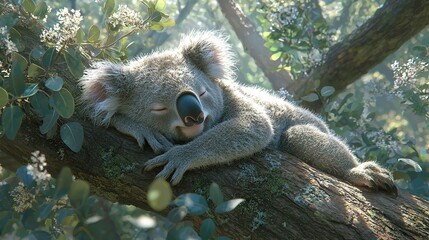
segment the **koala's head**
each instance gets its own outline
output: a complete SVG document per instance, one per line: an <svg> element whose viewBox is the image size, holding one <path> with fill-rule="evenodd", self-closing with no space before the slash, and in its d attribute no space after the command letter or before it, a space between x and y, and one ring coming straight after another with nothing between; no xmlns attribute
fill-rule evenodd
<svg viewBox="0 0 429 240"><path fill-rule="evenodd" d="M192 32L181 40L178 48L162 51L156 51L148 55L140 57L125 64L117 64L109 62L96 62L91 69L86 70L85 75L79 80L83 90L81 99L90 117L98 125L108 125L112 117L117 114L125 116L137 123L142 123L151 130L160 132L170 139L177 141L186 141L192 139L219 120L223 111L223 100L222 93L219 83L232 78L233 60L229 45L219 32Z"/></svg>

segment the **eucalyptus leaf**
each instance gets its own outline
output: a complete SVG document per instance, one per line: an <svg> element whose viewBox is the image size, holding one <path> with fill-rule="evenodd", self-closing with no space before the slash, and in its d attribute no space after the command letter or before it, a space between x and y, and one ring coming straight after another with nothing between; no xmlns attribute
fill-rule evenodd
<svg viewBox="0 0 429 240"><path fill-rule="evenodd" d="M172 192L170 185L164 179L160 178L158 178L151 183L148 189L147 197L148 203L150 207L157 211L161 211L165 209L167 207L171 200L173 195Z"/></svg>
<svg viewBox="0 0 429 240"><path fill-rule="evenodd" d="M188 226L182 226L178 225L168 232L166 240L182 240L184 239L189 240L199 240L201 239L192 227Z"/></svg>
<svg viewBox="0 0 429 240"><path fill-rule="evenodd" d="M33 13L33 10L34 12L36 6L33 0L23 0L22 5L25 11L27 11L29 13Z"/></svg>
<svg viewBox="0 0 429 240"><path fill-rule="evenodd" d="M49 99L49 104L57 111L59 115L65 118L69 118L73 115L75 107L74 99L70 92L67 89L63 88L59 91L55 92L54 91Z"/></svg>
<svg viewBox="0 0 429 240"><path fill-rule="evenodd" d="M39 90L38 84L34 83L27 83L24 91L22 95L21 94L21 98L25 98L30 97L36 94Z"/></svg>
<svg viewBox="0 0 429 240"><path fill-rule="evenodd" d="M83 74L84 68L83 64L81 60L81 56L79 51L72 49L68 48L64 53L64 55L67 65L67 66L71 74L76 78L80 78Z"/></svg>
<svg viewBox="0 0 429 240"><path fill-rule="evenodd" d="M115 7L115 0L106 0L103 8L103 12L104 16L106 19L111 15L112 15L113 12Z"/></svg>
<svg viewBox="0 0 429 240"><path fill-rule="evenodd" d="M40 132L43 134L45 134L49 132L49 130L53 128L56 124L59 117L58 113L56 111L52 109L53 110L50 110L48 114L46 114L43 118L43 123L39 128Z"/></svg>
<svg viewBox="0 0 429 240"><path fill-rule="evenodd" d="M56 51L54 47L52 47L47 50L46 51L43 55L42 60L42 66L46 69L47 69L52 65L53 59L54 61Z"/></svg>
<svg viewBox="0 0 429 240"><path fill-rule="evenodd" d="M28 76L32 78L35 78L41 74L45 71L42 67L38 66L37 64L31 63L28 69Z"/></svg>
<svg viewBox="0 0 429 240"><path fill-rule="evenodd" d="M214 183L213 182L210 186L209 191L210 198L216 206L217 206L223 202L224 201L224 197L222 192L218 184Z"/></svg>
<svg viewBox="0 0 429 240"><path fill-rule="evenodd" d="M12 55L12 61L14 62L18 62L20 67L21 67L21 71L25 71L26 67L27 69L28 63L27 59L18 53L16 52L15 51Z"/></svg>
<svg viewBox="0 0 429 240"><path fill-rule="evenodd" d="M398 162L402 162L406 164L407 165L411 166L414 170L416 172L422 172L422 168L421 167L418 163L411 159L405 158L400 158L399 157Z"/></svg>
<svg viewBox="0 0 429 240"><path fill-rule="evenodd" d="M2 114L2 125L4 132L6 136L9 140L14 140L19 129L21 125L23 117L23 113L21 108L17 106L11 105L7 107L6 107Z"/></svg>
<svg viewBox="0 0 429 240"><path fill-rule="evenodd" d="M270 60L275 61L279 59L282 53L283 52L276 52L278 53L273 53L275 54L271 55Z"/></svg>
<svg viewBox="0 0 429 240"><path fill-rule="evenodd" d="M81 149L83 142L84 137L84 133L83 128L81 124L77 122L73 122L69 123L63 124L60 130L60 134L61 138L66 145L73 151L78 153Z"/></svg>
<svg viewBox="0 0 429 240"><path fill-rule="evenodd" d="M83 30L80 28L79 28L76 34L76 42L80 44L84 41L85 34Z"/></svg>
<svg viewBox="0 0 429 240"><path fill-rule="evenodd" d="M53 197L53 198L57 200L60 199L69 192L71 185L73 181L73 176L70 168L68 167L63 167L60 172L56 179L55 191Z"/></svg>
<svg viewBox="0 0 429 240"><path fill-rule="evenodd" d="M8 96L8 92L4 89L1 86L0 89L0 109L5 106L8 102L9 100Z"/></svg>
<svg viewBox="0 0 429 240"><path fill-rule="evenodd" d="M187 208L184 206L180 206L182 207L177 207L172 209L168 214L167 217L170 221L175 222L180 222L187 214Z"/></svg>
<svg viewBox="0 0 429 240"><path fill-rule="evenodd" d="M302 100L309 102L313 102L319 100L319 96L315 93L309 93L311 94L301 97Z"/></svg>
<svg viewBox="0 0 429 240"><path fill-rule="evenodd" d="M85 181L81 180L77 180L73 182L72 181L68 195L71 205L76 208L80 207L88 197L89 195L89 188L90 190L89 184Z"/></svg>
<svg viewBox="0 0 429 240"><path fill-rule="evenodd" d="M50 202L46 202L44 203L38 207L38 209L36 213L38 220L39 221L43 220L47 218L51 212L53 207L55 204Z"/></svg>
<svg viewBox="0 0 429 240"><path fill-rule="evenodd" d="M160 12L164 10L166 6L166 4L165 0L156 0L155 9L155 10L160 11Z"/></svg>
<svg viewBox="0 0 429 240"><path fill-rule="evenodd" d="M62 78L58 77L51 77L45 81L45 86L51 90L53 91L57 91L61 90L64 82Z"/></svg>
<svg viewBox="0 0 429 240"><path fill-rule="evenodd" d="M11 74L9 83L9 87L11 92L14 96L19 96L24 92L25 88L25 76L24 71L25 67L24 67L22 62L15 61L12 65Z"/></svg>
<svg viewBox="0 0 429 240"><path fill-rule="evenodd" d="M183 194L177 197L172 203L177 206L186 206L190 215L201 215L205 213L208 209L208 205L206 199L202 196L198 194L192 193L186 193L188 194Z"/></svg>
<svg viewBox="0 0 429 240"><path fill-rule="evenodd" d="M33 187L35 184L35 180L33 175L28 172L27 166L21 166L21 167L17 169L16 174L22 181L26 187Z"/></svg>
<svg viewBox="0 0 429 240"><path fill-rule="evenodd" d="M92 25L89 30L88 35L88 41L90 42L94 42L98 41L98 40L100 36L100 30L97 25Z"/></svg>
<svg viewBox="0 0 429 240"><path fill-rule="evenodd" d="M43 19L47 13L48 12L48 8L47 4L43 1L39 1L35 8L34 13L33 11L33 15L39 17L41 19Z"/></svg>
<svg viewBox="0 0 429 240"><path fill-rule="evenodd" d="M325 97L331 96L335 91L335 88L331 86L324 86L321 90L321 95Z"/></svg>
<svg viewBox="0 0 429 240"><path fill-rule="evenodd" d="M225 213L234 210L238 205L244 201L246 201L243 199L231 199L233 200L226 201L220 204L215 208L215 212L218 213Z"/></svg>
<svg viewBox="0 0 429 240"><path fill-rule="evenodd" d="M34 110L42 117L49 113L50 112L49 101L48 97L43 93L41 92L39 92L34 95L30 97L30 103Z"/></svg>
<svg viewBox="0 0 429 240"><path fill-rule="evenodd" d="M200 235L202 240L208 240L213 236L216 227L214 221L210 218L208 218L204 220L203 221L200 228L199 235Z"/></svg>

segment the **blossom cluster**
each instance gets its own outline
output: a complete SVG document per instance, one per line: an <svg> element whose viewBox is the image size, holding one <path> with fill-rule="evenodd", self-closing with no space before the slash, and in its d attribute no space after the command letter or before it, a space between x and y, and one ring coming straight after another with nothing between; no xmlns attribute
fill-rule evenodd
<svg viewBox="0 0 429 240"><path fill-rule="evenodd" d="M139 14L135 11L131 9L126 5L121 4L120 6L119 4L118 10L111 15L107 20L107 21L113 28L118 27L142 28L144 28L144 21L141 20Z"/></svg>
<svg viewBox="0 0 429 240"><path fill-rule="evenodd" d="M43 30L40 36L42 42L46 42L55 45L56 49L59 50L63 47L67 47L67 44L72 44L77 33L80 27L80 23L83 19L79 10L75 10L73 9L69 10L68 8L61 8L56 14L58 19L58 23L54 24L55 25L51 28Z"/></svg>
<svg viewBox="0 0 429 240"><path fill-rule="evenodd" d="M407 87L413 89L420 85L417 77L419 73L424 72L429 70L429 64L417 58L410 58L405 64L400 65L398 61L394 61L391 65L392 70L394 74L394 84L393 91L399 93L403 92L401 90L402 87Z"/></svg>
<svg viewBox="0 0 429 240"><path fill-rule="evenodd" d="M35 180L39 186L42 182L45 182L51 179L51 176L47 171L45 167L47 166L45 155L40 153L39 151L35 151L34 153L33 151L31 158L32 164L27 165L27 170L28 174L32 175Z"/></svg>
<svg viewBox="0 0 429 240"><path fill-rule="evenodd" d="M0 46L6 50L6 55L14 52L18 52L18 50L14 42L12 42L10 36L7 26L4 26L0 28Z"/></svg>
<svg viewBox="0 0 429 240"><path fill-rule="evenodd" d="M35 195L33 194L25 187L23 182L19 182L18 186L16 186L11 192L10 190L10 194L13 198L13 203L14 201L13 207L16 212L21 213L28 209L32 207L32 205L35 200Z"/></svg>

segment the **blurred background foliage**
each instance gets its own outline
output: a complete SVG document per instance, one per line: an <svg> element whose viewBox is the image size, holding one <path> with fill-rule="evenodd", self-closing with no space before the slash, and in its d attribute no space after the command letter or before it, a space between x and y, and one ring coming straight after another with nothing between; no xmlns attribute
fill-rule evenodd
<svg viewBox="0 0 429 240"><path fill-rule="evenodd" d="M427 132L429 125L428 57L429 27L425 29L408 41L400 48L346 89L334 97L335 87L326 85L319 93L293 100L283 89L278 94L296 102L322 100L323 108L320 113L334 131L348 142L357 156L365 160L375 160L393 171L397 187L429 200L429 136ZM283 1L266 0L254 1L236 0L243 13L250 19L264 38L265 45L271 53L271 60L282 60L279 69L286 69L297 81L321 62L328 49L367 21L383 4L384 0L339 0L305 0ZM56 16L57 10L62 8L79 9L82 17L80 28L88 35L92 26L97 25L100 31L99 39L107 38L112 30L125 36L110 48L103 50L93 41L87 52L91 57L122 61L144 54L148 54L155 49L175 47L180 36L196 29L219 29L225 32L237 55L237 81L249 84L255 84L272 91L277 91L249 55L222 13L216 0L166 0L163 10L176 24L164 20L165 26L154 26L155 32L149 28L139 31L125 27L117 29L106 24L104 9L107 0L78 0L60 1L46 0L46 4L53 9L48 15L45 28L53 27L57 20ZM50 204L37 199L35 191L32 211L0 212L0 222L3 227L2 234L9 234L14 231L21 236L27 236L29 232L16 232L23 227L37 227L33 220L39 216L47 220L42 232L32 231L36 239L65 238L69 234L84 236L94 234L85 230L77 231L76 226L92 224L93 216L105 216L103 224L115 224L115 234L127 237L153 233L133 231L147 223L139 223L134 216L141 215L142 210L110 203L95 196L83 199L88 205L84 216L78 211L84 211L68 199L64 204L70 209L50 213L49 217L45 215L48 208L53 209L59 202ZM32 183L22 170L14 173L1 169L0 180L8 179L10 186L16 188L14 194L18 196L20 188L29 187ZM148 7L138 0L117 0L115 9L122 3L143 16L148 16ZM183 207L170 215L185 234L197 234L188 223L182 223ZM14 206L12 188L7 190L3 184L0 204L3 210ZM41 199L47 197L59 200L70 192L69 188L59 196L55 184L50 185L50 191L39 192ZM2 32L1 58L3 62L1 85L8 73L4 59L7 59L6 37ZM207 219L205 229L198 232L199 236L212 232L213 224ZM21 217L22 222L11 222L5 225L12 215ZM105 212L96 214L90 211L101 211L91 208L95 204ZM114 219L129 219L121 225ZM14 4L21 4L26 1L12 0ZM66 226L72 226L77 232L70 231ZM159 237L169 233L160 231ZM196 202L201 201L201 197L196 197ZM61 225L61 231L55 229ZM41 157L36 153L36 159ZM9 198L3 198L9 193ZM219 205L223 200L214 204Z"/></svg>

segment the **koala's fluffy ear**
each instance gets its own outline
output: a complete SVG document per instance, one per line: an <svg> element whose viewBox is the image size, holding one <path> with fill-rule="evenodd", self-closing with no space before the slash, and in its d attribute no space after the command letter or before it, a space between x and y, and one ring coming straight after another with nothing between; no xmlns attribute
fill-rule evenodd
<svg viewBox="0 0 429 240"><path fill-rule="evenodd" d="M180 43L180 48L184 56L188 59L198 68L212 78L217 79L232 79L234 63L234 55L231 50L231 46L227 42L225 35L218 31L205 31L203 32L192 32L182 39Z"/></svg>
<svg viewBox="0 0 429 240"><path fill-rule="evenodd" d="M100 125L108 125L112 116L117 112L120 105L121 96L129 90L127 86L127 77L123 72L123 65L109 62L98 62L93 64L91 68L85 70L84 76L79 81L79 83L82 88L82 94L80 98L80 103L84 105L84 109L95 124Z"/></svg>

